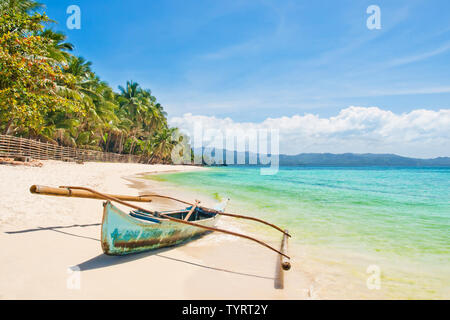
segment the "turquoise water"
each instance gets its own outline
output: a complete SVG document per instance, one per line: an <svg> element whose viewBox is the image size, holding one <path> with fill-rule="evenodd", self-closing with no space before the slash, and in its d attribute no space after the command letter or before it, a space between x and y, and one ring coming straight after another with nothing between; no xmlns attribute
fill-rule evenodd
<svg viewBox="0 0 450 320"><path fill-rule="evenodd" d="M270 176L259 175L259 168L251 167L226 167L194 172L159 175L157 179L180 185L188 186L211 196L227 196L232 199L230 210L263 218L288 228L293 235L293 242L305 245L321 246L326 248L366 254L376 259L382 258L386 261L401 261L412 266L410 272L427 270L431 268L450 265L450 168L320 168L290 167L280 168L278 174ZM441 275L448 281L448 273Z"/></svg>

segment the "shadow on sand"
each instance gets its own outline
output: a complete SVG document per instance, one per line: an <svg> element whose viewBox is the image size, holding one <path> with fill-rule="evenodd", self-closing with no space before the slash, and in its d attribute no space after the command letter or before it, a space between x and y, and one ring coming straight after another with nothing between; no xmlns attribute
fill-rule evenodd
<svg viewBox="0 0 450 320"><path fill-rule="evenodd" d="M178 245L145 252L121 256L110 256L102 254L76 265L80 268L80 271L85 271L107 267L121 264L152 256L155 256L173 261L211 270L251 277L270 280L275 280L274 277L263 276L254 274L246 273L213 267L193 262L175 258L164 255L162 253L184 245L184 243ZM64 226L40 227L29 229L14 231L9 231L4 233L11 234L17 234L41 231L52 231L75 237L87 239L100 242L100 240L95 238L85 236L60 230L61 229L66 229L82 227L92 227L102 225L99 223L94 224L77 225L79 224Z"/></svg>
<svg viewBox="0 0 450 320"><path fill-rule="evenodd" d="M77 234L59 230L60 229L66 229L82 227L89 227L102 225L100 223L96 223L94 224L87 224L81 225L77 224L65 226L40 227L35 228L15 231L8 231L4 233L9 234L17 234L33 232L40 231L52 231L76 237L81 238L97 241L101 241L98 239L86 236L79 235Z"/></svg>
<svg viewBox="0 0 450 320"><path fill-rule="evenodd" d="M154 250L146 252L132 254L128 255L120 256L110 256L103 254L101 254L84 262L77 265L81 271L84 271L102 268L121 264L152 256L158 256L156 257L167 259L175 262L182 263L206 269L239 275L251 277L272 280L273 282L274 278L272 277L262 276L254 274L240 272L219 268L209 266L185 260L175 258L164 255L162 253L172 250L174 248L182 246L183 244L178 245Z"/></svg>

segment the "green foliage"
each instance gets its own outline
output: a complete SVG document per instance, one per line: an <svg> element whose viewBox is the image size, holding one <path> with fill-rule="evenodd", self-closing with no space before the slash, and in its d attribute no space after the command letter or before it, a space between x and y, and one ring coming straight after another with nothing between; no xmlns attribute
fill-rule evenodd
<svg viewBox="0 0 450 320"><path fill-rule="evenodd" d="M67 42L64 34L43 28L51 21L46 15L35 11L43 6L34 1L28 0L0 0L0 132L51 141L64 145L111 152L143 155L147 162L171 162L171 152L179 141L173 138L176 129L168 127L165 111L150 91L142 88L136 82L128 81L125 87L119 86L120 93L116 93L92 71L90 62L81 57L72 56L73 45Z"/></svg>
<svg viewBox="0 0 450 320"><path fill-rule="evenodd" d="M11 9L13 9L22 12L31 12L44 7L44 5L35 1L31 0L0 0L0 11Z"/></svg>
<svg viewBox="0 0 450 320"><path fill-rule="evenodd" d="M19 131L25 131L30 135L35 136L41 134L46 121L46 117L48 113L57 111L69 113L82 111L80 101L75 98L66 97L58 94L57 87L62 85L70 88L74 83L74 77L63 73L59 64L48 56L48 47L52 45L52 41L39 35L43 28L42 24L49 21L47 16L36 13L31 16L25 13L13 9L3 10L0 19L0 116L0 125L6 134L13 126Z"/></svg>

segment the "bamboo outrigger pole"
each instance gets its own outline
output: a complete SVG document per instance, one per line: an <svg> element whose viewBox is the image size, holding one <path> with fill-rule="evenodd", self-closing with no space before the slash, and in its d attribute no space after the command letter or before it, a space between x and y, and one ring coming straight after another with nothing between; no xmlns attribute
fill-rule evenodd
<svg viewBox="0 0 450 320"><path fill-rule="evenodd" d="M281 249L279 250L285 254L287 254L288 250L288 239L286 235L288 232L289 231L285 230L287 232L283 236L281 244ZM285 255L283 256L280 255L281 265L283 269L283 270L287 271L290 270L291 266L290 261L288 258L287 260Z"/></svg>
<svg viewBox="0 0 450 320"><path fill-rule="evenodd" d="M102 200L105 198L90 191L84 190L73 190L66 188L55 188L44 186L36 185L30 186L30 192L34 194L49 195L55 196L70 197L86 198L93 199L98 199ZM142 202L150 202L153 200L148 196L139 196L117 195L105 194L105 195L121 200L125 201Z"/></svg>
<svg viewBox="0 0 450 320"><path fill-rule="evenodd" d="M244 219L256 221L267 225L272 227L277 230L286 235L291 238L291 235L286 231L288 230L284 230L277 226L266 221L256 218L248 216L239 215L235 214L227 213L211 209L199 206L201 207L198 208L203 208L208 209L208 210L217 214L227 216ZM167 199L177 201L184 204L194 206L194 204L182 200L167 196L164 196L155 194L153 195L142 195L142 197L155 197Z"/></svg>
<svg viewBox="0 0 450 320"><path fill-rule="evenodd" d="M33 193L48 195L65 196L78 196L73 192L79 190L88 192L91 196L87 197L85 193L82 197L86 198L103 199L117 202L121 204L152 215L157 219L160 218L164 218L176 222L189 225L208 230L220 232L247 239L258 243L286 258L289 259L291 258L286 254L259 240L249 236L230 231L212 227L205 226L191 222L179 219L160 213L156 212L128 203L113 195L104 194L89 188L84 187L64 186L60 186L59 188L39 187L34 185L30 188L30 192ZM62 194L59 192L50 192L53 191L57 191L53 189L66 189L67 194ZM144 198L149 196L140 196ZM97 196L95 198L91 195Z"/></svg>

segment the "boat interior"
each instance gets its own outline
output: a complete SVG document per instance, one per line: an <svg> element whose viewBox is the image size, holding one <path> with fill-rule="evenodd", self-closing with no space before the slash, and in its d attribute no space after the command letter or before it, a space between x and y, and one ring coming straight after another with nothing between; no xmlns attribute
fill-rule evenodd
<svg viewBox="0 0 450 320"><path fill-rule="evenodd" d="M161 218L151 215L149 213L138 210L130 211L130 216L138 219L152 222L157 223L161 223L161 220L165 220L163 217ZM211 218L217 214L206 210L202 208L197 207L191 215L187 221L196 221ZM180 210L162 211L158 213L170 216L177 219L184 220L189 213L192 207L187 207L186 209Z"/></svg>

